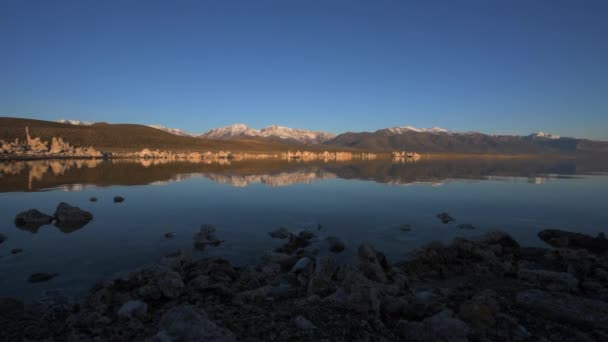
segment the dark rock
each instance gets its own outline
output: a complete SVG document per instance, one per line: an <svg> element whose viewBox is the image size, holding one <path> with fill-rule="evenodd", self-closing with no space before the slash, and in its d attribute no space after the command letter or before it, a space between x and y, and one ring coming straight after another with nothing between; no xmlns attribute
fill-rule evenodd
<svg viewBox="0 0 608 342"><path fill-rule="evenodd" d="M148 306L146 303L140 300L129 300L122 305L116 314L120 317L129 318L143 318L147 314Z"/></svg>
<svg viewBox="0 0 608 342"><path fill-rule="evenodd" d="M304 317L300 315L301 316L297 316L294 320L294 324L300 329L306 332L310 332L316 329L317 329L315 325L307 319Z"/></svg>
<svg viewBox="0 0 608 342"><path fill-rule="evenodd" d="M450 222L454 221L454 217L453 219L448 213L444 212L443 212L436 215L439 220L443 223L446 224Z"/></svg>
<svg viewBox="0 0 608 342"><path fill-rule="evenodd" d="M214 341L218 342L231 341L235 341L235 337L229 330L221 328L209 319L205 311L190 305L181 305L170 309L161 317L159 325L160 329L159 333L149 340L152 341Z"/></svg>
<svg viewBox="0 0 608 342"><path fill-rule="evenodd" d="M43 225L50 224L54 218L51 216L43 213L35 209L31 209L20 213L15 217L15 224L17 227L26 229L35 232Z"/></svg>
<svg viewBox="0 0 608 342"><path fill-rule="evenodd" d="M331 257L321 257L316 260L314 271L311 275L307 289L308 295L313 295L326 296L332 293L336 290L335 275L338 270L338 263Z"/></svg>
<svg viewBox="0 0 608 342"><path fill-rule="evenodd" d="M307 231L303 231L298 234L290 234L288 242L284 245L276 249L276 252L290 254L301 248L306 247L310 245L310 241L314 236L313 232Z"/></svg>
<svg viewBox="0 0 608 342"><path fill-rule="evenodd" d="M594 238L584 234L576 233L553 229L547 229L538 233L539 238L554 247L580 249L584 249L593 253L602 254L608 252L608 240L601 234Z"/></svg>
<svg viewBox="0 0 608 342"><path fill-rule="evenodd" d="M457 227L457 228L461 229L470 230L472 230L476 228L471 224L458 224Z"/></svg>
<svg viewBox="0 0 608 342"><path fill-rule="evenodd" d="M123 197L119 196L116 196L113 198L113 202L116 203L120 203L124 202L125 199Z"/></svg>
<svg viewBox="0 0 608 342"><path fill-rule="evenodd" d="M516 296L516 303L520 306L531 312L546 318L560 322L572 324L581 324L591 327L598 326L605 326L608 322L608 303L604 301L575 296L563 293L555 294L535 289L520 291Z"/></svg>
<svg viewBox="0 0 608 342"><path fill-rule="evenodd" d="M92 202L96 202L99 200L95 197L90 197L89 201Z"/></svg>
<svg viewBox="0 0 608 342"><path fill-rule="evenodd" d="M18 254L23 252L23 249L20 248L16 248L11 250L11 254Z"/></svg>
<svg viewBox="0 0 608 342"><path fill-rule="evenodd" d="M407 341L433 342L434 341L465 342L469 341L468 336L471 331L467 324L460 320L452 317L446 312L441 312L431 317L427 318L421 322L399 321L395 329L400 337Z"/></svg>
<svg viewBox="0 0 608 342"><path fill-rule="evenodd" d="M331 252L338 253L342 252L345 248L344 244L341 240L336 237L332 236L331 236L326 239L329 245L329 249Z"/></svg>
<svg viewBox="0 0 608 342"><path fill-rule="evenodd" d="M371 280L377 281L383 283L387 282L388 278L386 273L390 270L390 266L386 258L383 254L367 244L362 244L357 250L355 264L364 276Z"/></svg>
<svg viewBox="0 0 608 342"><path fill-rule="evenodd" d="M49 281L50 280L59 275L56 273L35 273L29 276L28 280L29 282L34 283Z"/></svg>
<svg viewBox="0 0 608 342"><path fill-rule="evenodd" d="M58 206L55 212L54 216L57 221L55 225L65 232L71 232L81 228L93 219L93 215L89 212L82 210L78 207L72 206L62 201Z"/></svg>
<svg viewBox="0 0 608 342"><path fill-rule="evenodd" d="M200 229L199 233L196 234L194 238L195 240L195 247L200 250L202 250L209 245L213 246L217 246L224 242L222 240L218 239L215 234L216 230L214 226L206 224L203 224Z"/></svg>
<svg viewBox="0 0 608 342"><path fill-rule="evenodd" d="M538 287L556 291L566 291L575 292L578 288L578 279L571 274L566 272L557 272L546 270L542 270L520 269L518 273L518 278L528 282Z"/></svg>
<svg viewBox="0 0 608 342"><path fill-rule="evenodd" d="M303 272L309 268L312 264L312 260L311 259L307 257L303 257L296 262L290 271L290 273L299 273Z"/></svg>
<svg viewBox="0 0 608 342"><path fill-rule="evenodd" d="M175 237L175 233L173 232L169 232L164 234L165 238L170 239Z"/></svg>
<svg viewBox="0 0 608 342"><path fill-rule="evenodd" d="M0 235L0 244L7 240L7 237L5 235L1 234Z"/></svg>
<svg viewBox="0 0 608 342"><path fill-rule="evenodd" d="M285 239L289 237L291 233L285 228L283 227L281 227L277 229L269 233L269 234L272 238Z"/></svg>

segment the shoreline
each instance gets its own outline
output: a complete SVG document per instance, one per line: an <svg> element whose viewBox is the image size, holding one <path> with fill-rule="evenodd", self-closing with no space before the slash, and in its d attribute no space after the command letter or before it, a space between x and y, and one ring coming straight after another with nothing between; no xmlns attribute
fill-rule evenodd
<svg viewBox="0 0 608 342"><path fill-rule="evenodd" d="M46 338L73 341L102 339L120 341L142 340L163 341L168 339L233 341L292 340L362 340L465 341L590 340L606 338L608 331L608 241L602 235L595 238L580 234L554 230L543 230L538 236L554 248L522 247L506 233L492 232L470 239L456 238L449 244L431 243L415 250L404 260L390 263L383 254L369 245L345 246L337 239L318 240L312 231L291 232L280 229L270 233L273 238L284 239L285 244L268 253L254 266L237 268L221 258L193 259L180 251L162 258L157 264L133 272L127 276L95 286L87 296L76 304L57 298L30 304L8 299L0 300L2 317L0 334L3 340L40 339ZM204 225L194 241L196 248L210 248L221 243L213 227ZM352 262L344 264L335 261L339 253L353 253ZM23 329L25 322L37 329Z"/></svg>

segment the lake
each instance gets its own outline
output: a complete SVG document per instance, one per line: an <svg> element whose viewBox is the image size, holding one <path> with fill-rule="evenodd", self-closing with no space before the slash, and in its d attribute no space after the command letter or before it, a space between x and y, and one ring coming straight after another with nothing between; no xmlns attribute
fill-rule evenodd
<svg viewBox="0 0 608 342"><path fill-rule="evenodd" d="M270 231L283 226L295 231L303 229L313 230L320 241L329 236L338 236L348 247L340 256L348 260L357 244L368 242L384 252L390 260L403 259L412 249L434 240L448 242L455 237L478 235L489 230L504 230L526 246L545 245L536 236L538 230L556 228L592 234L603 232L608 224L608 166L606 162L588 159L554 159L432 158L413 162L371 161L321 162L245 161L208 164L183 162L164 163L156 160L53 160L0 162L0 233L8 238L0 247L0 295L26 299L36 298L51 290L58 290L70 296L81 296L94 284L158 261L163 255L180 249L198 257L221 256L239 265L254 263L266 252L283 243L268 236ZM19 229L13 221L17 213L32 208L52 215L59 202L66 202L91 212L95 218L81 229L68 230L49 225L34 229ZM202 224L213 224L224 244L201 251L194 249L193 238ZM60 275L48 282L31 284L26 281L29 275L36 272L54 272ZM435 215L447 211L456 221L442 224ZM114 203L112 198L119 195L125 198L124 203ZM476 229L460 229L458 224L472 224ZM23 253L11 254L13 248L23 248ZM410 232L400 229L403 224L411 225ZM175 232L173 239L164 237L167 232ZM98 198L98 202L88 201L93 196Z"/></svg>

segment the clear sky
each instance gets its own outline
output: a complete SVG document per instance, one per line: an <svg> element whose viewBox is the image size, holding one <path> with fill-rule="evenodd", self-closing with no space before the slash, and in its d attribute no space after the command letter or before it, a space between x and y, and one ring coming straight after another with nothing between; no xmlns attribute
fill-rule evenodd
<svg viewBox="0 0 608 342"><path fill-rule="evenodd" d="M576 0L383 1L281 0L212 1L0 0L0 115L56 120L61 118L94 121L160 124L197 133L211 128L241 121L257 128L272 124L336 132L372 130L399 125L438 126L458 131L525 134L540 130L563 135L608 140L608 1Z"/></svg>

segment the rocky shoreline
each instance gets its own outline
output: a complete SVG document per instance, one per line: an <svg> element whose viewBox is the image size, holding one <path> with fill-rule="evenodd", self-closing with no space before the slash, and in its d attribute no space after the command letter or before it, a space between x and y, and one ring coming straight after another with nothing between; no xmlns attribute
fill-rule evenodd
<svg viewBox="0 0 608 342"><path fill-rule="evenodd" d="M536 248L522 247L506 233L492 232L470 240L458 238L448 245L435 242L413 251L405 261L390 263L381 252L368 245L346 246L336 238L319 240L312 231L291 232L281 229L270 233L273 238L285 239L285 244L270 252L255 265L237 268L221 258L196 260L181 252L164 256L157 265L136 271L126 277L98 285L80 303L72 303L59 295L27 304L11 299L0 299L0 340L115 341L396 341L604 341L608 338L608 241L603 236L593 237L556 230L545 230L538 235L554 248ZM214 228L204 225L194 239L197 245L214 246L221 243ZM344 264L337 261L337 253L354 253L352 262Z"/></svg>

